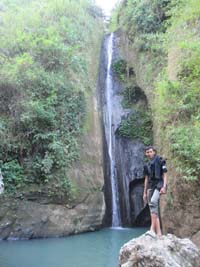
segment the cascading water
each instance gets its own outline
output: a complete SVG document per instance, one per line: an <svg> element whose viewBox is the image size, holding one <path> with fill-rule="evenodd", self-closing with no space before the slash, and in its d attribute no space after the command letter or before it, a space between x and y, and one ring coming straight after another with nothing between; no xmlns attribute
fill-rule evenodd
<svg viewBox="0 0 200 267"><path fill-rule="evenodd" d="M99 89L102 114L102 121L103 147L104 175L105 181L104 186L104 190L106 209L104 220L105 225L112 225L112 227L127 226L134 224L135 219L143 208L143 182L144 144L138 139L134 140L128 137L119 134L119 128L123 120L126 120L129 116L133 115L135 111L133 107L129 108L125 108L123 104L124 97L124 93L126 89L126 83L123 83L112 69L112 65L120 63L123 58L123 54L121 50L121 40L120 32L116 32L109 35L106 35L103 41L101 50L99 74L98 89ZM147 100L142 98L144 93L143 94L141 89L141 95L133 101L133 104L139 101L144 101L144 109L147 105Z"/></svg>
<svg viewBox="0 0 200 267"><path fill-rule="evenodd" d="M113 55L113 33L109 36L108 40L107 49L107 56L108 60L107 64L106 85L106 98L107 112L106 116L107 124L108 125L106 137L108 146L108 151L110 162L110 177L111 181L112 199L112 227L117 227L121 225L120 213L119 208L118 186L116 179L115 166L115 156L113 152L114 142L115 140L113 131L112 127L113 123L112 120L113 114L112 101L113 87L112 76L112 72L111 68Z"/></svg>

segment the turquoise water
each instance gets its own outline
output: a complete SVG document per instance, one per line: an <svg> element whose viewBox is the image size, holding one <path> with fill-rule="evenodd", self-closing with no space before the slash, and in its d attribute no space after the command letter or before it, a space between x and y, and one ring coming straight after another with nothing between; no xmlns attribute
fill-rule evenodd
<svg viewBox="0 0 200 267"><path fill-rule="evenodd" d="M96 232L81 234L63 238L57 238L33 240L21 241L0 241L0 267L118 267L118 258L120 247L126 242L135 237L139 236L145 232L147 228L134 228L132 229L115 230L113 229L104 229Z"/></svg>

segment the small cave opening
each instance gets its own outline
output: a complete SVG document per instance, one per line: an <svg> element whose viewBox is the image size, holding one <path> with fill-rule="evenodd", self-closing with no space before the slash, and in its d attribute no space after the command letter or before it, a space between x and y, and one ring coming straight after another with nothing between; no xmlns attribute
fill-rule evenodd
<svg viewBox="0 0 200 267"><path fill-rule="evenodd" d="M138 226L142 227L149 226L150 224L150 214L148 205L145 205L143 200L144 182L144 178L140 179L135 179L129 183L129 189L130 209L131 215L131 225L134 226Z"/></svg>

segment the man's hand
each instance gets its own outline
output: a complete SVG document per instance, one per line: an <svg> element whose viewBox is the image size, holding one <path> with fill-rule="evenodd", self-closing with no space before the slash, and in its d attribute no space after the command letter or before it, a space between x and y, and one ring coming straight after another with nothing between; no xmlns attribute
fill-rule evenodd
<svg viewBox="0 0 200 267"><path fill-rule="evenodd" d="M145 204L147 200L147 194L145 192L143 195L143 200Z"/></svg>
<svg viewBox="0 0 200 267"><path fill-rule="evenodd" d="M160 194L166 194L166 187L162 187L160 191Z"/></svg>

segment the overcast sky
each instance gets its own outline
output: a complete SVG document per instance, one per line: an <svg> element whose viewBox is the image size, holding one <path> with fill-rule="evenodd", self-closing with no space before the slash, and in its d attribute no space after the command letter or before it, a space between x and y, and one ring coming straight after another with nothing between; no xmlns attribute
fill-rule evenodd
<svg viewBox="0 0 200 267"><path fill-rule="evenodd" d="M119 2L119 0L95 0L98 6L99 5L105 12L107 16L108 14L109 16L110 12L117 2Z"/></svg>

